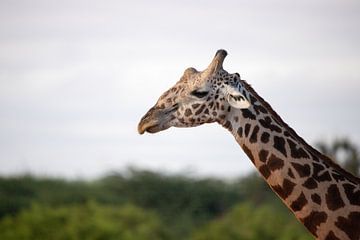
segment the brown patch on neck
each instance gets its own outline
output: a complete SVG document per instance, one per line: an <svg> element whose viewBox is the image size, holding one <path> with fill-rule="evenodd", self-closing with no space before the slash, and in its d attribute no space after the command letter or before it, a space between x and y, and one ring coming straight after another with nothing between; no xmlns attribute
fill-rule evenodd
<svg viewBox="0 0 360 240"><path fill-rule="evenodd" d="M355 183L360 184L360 178L356 177L342 168L336 163L328 157L321 153L310 145L302 138L290 127L285 123L282 119L272 108L262 97L258 95L252 87L244 80L240 80L245 87L247 91L249 91L266 109L279 124L287 130L290 136L303 145L310 154L321 159L331 167L335 169L349 180Z"/></svg>

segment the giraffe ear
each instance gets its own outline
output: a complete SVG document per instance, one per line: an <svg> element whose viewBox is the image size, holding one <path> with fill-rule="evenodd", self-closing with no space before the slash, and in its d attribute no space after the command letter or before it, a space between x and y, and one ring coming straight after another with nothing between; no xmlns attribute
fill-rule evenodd
<svg viewBox="0 0 360 240"><path fill-rule="evenodd" d="M226 93L226 99L231 106L238 109L246 109L250 107L250 103L245 97L242 93L233 87L229 87L228 85Z"/></svg>

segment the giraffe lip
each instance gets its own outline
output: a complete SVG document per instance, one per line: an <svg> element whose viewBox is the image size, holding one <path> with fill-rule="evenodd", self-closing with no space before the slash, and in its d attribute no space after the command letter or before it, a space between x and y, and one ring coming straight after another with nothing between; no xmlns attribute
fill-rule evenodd
<svg viewBox="0 0 360 240"><path fill-rule="evenodd" d="M138 131L140 135L141 133L141 135L145 133L146 132L151 133L155 133L161 130L160 127L161 126L157 123L151 122L144 123L140 122L138 126Z"/></svg>

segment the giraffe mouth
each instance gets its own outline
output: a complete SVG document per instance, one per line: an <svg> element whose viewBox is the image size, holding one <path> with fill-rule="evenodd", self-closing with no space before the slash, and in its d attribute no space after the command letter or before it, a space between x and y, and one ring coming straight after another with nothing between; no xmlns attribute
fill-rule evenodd
<svg viewBox="0 0 360 240"><path fill-rule="evenodd" d="M160 123L156 121L152 121L143 123L142 121L139 123L138 128L138 132L141 134L146 133L144 132L151 133L156 133L167 129L171 126L168 123L176 117L172 116L165 122L161 123Z"/></svg>
<svg viewBox="0 0 360 240"><path fill-rule="evenodd" d="M168 129L170 126L170 121L172 121L175 117L172 113L176 111L178 108L178 104L175 104L175 105L168 109L164 111L164 110L154 107L149 110L141 120L138 126L138 130L139 134L142 134L146 132L151 133L156 133L163 130Z"/></svg>
<svg viewBox="0 0 360 240"><path fill-rule="evenodd" d="M139 124L138 129L139 134L141 134L141 135L145 133L145 132L150 133L156 133L166 129L170 127L171 126L166 126L158 124L154 124L152 125L148 124L144 125Z"/></svg>
<svg viewBox="0 0 360 240"><path fill-rule="evenodd" d="M160 131L159 126L160 125L153 125L155 126L151 126L145 129L146 132L151 133L155 133L159 131Z"/></svg>

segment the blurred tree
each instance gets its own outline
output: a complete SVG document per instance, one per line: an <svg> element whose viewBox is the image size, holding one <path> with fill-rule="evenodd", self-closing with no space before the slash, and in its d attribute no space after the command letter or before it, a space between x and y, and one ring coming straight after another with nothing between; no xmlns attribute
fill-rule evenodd
<svg viewBox="0 0 360 240"><path fill-rule="evenodd" d="M347 170L356 176L360 177L360 156L357 148L355 144L346 138L339 138L341 139L336 139L331 143L328 144L324 142L320 142L316 144L319 150L326 155L330 157L341 165Z"/></svg>
<svg viewBox="0 0 360 240"><path fill-rule="evenodd" d="M252 204L248 203L244 203L237 206L223 218L213 221L197 231L192 236L192 240L261 240L309 240L313 238L299 222L297 222L295 218L290 215L287 209L277 207L267 204L263 204L256 207Z"/></svg>
<svg viewBox="0 0 360 240"><path fill-rule="evenodd" d="M129 205L118 207L102 206L91 202L80 206L63 207L53 208L34 205L29 209L22 212L14 217L10 216L3 218L0 222L0 240L27 240L38 239L45 240L49 239L54 240L134 240L143 239L156 240L169 239L167 231L164 225L163 226L155 214L147 212L140 208Z"/></svg>
<svg viewBox="0 0 360 240"><path fill-rule="evenodd" d="M257 172L253 172L246 176L239 179L235 184L236 188L235 191L239 192L243 198L244 199L250 202L255 205L259 205L265 203L271 203L278 204L278 203L282 204L281 200L277 197L267 184Z"/></svg>
<svg viewBox="0 0 360 240"><path fill-rule="evenodd" d="M84 203L90 200L93 194L91 185L83 181L66 181L62 179L53 179L43 178L41 179L30 176L22 176L18 177L12 177L6 178L0 177L0 217L10 214L14 215L22 209L29 208L34 201L47 205L56 206L67 204Z"/></svg>
<svg viewBox="0 0 360 240"><path fill-rule="evenodd" d="M124 200L146 209L150 209L157 212L162 219L166 222L175 239L185 239L193 229L215 217L222 215L233 205L240 200L239 192L234 189L233 185L214 179L193 179L189 177L181 176L172 176L146 171L142 171L131 169L127 174L111 174L100 180L95 183L100 191L104 193L97 200L105 203L109 201L113 202L121 196Z"/></svg>

